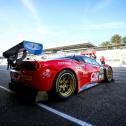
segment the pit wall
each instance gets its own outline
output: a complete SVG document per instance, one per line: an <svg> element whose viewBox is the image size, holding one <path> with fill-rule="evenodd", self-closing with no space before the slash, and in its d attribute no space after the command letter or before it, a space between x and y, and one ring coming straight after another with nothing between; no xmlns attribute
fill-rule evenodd
<svg viewBox="0 0 126 126"><path fill-rule="evenodd" d="M108 50L96 51L97 59L98 63L100 61L100 57L103 56L105 57L106 64L108 64L114 67L126 67L126 49L114 49L112 50Z"/></svg>
<svg viewBox="0 0 126 126"><path fill-rule="evenodd" d="M105 59L106 64L111 65L113 67L126 67L126 49L114 49L110 50L96 50L96 54L97 58L96 60L100 63L100 59L102 55L103 57L104 55ZM45 56L49 58L50 57L57 56L55 57L60 56L75 55L73 54L78 55L82 52L81 51L73 52L75 51L71 52L73 51L69 52L60 52L53 54L49 54Z"/></svg>

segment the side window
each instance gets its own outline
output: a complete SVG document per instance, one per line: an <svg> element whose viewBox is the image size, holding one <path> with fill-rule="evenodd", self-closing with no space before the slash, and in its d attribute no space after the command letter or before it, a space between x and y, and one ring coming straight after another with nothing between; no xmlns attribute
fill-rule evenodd
<svg viewBox="0 0 126 126"><path fill-rule="evenodd" d="M79 62L81 61L77 58L74 58L74 60L78 61Z"/></svg>
<svg viewBox="0 0 126 126"><path fill-rule="evenodd" d="M100 64L94 59L90 59L92 60L92 64L98 66L100 66Z"/></svg>
<svg viewBox="0 0 126 126"><path fill-rule="evenodd" d="M88 57L83 57L83 60L86 62L84 63L92 64L92 59Z"/></svg>
<svg viewBox="0 0 126 126"><path fill-rule="evenodd" d="M75 60L77 61L80 62L82 61L80 57L76 56L71 58Z"/></svg>
<svg viewBox="0 0 126 126"><path fill-rule="evenodd" d="M85 56L84 58L83 56L83 59L85 62L86 63L98 66L100 66L100 65L96 60Z"/></svg>

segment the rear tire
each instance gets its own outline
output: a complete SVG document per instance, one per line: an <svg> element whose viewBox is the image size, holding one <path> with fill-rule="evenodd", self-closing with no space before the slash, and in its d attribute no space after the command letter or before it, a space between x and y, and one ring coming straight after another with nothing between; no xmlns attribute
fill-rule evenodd
<svg viewBox="0 0 126 126"><path fill-rule="evenodd" d="M69 70L64 70L60 72L56 77L53 83L53 86L51 92L48 93L49 97L51 97L52 99L52 95L55 100L63 99L61 100L69 98L72 94L73 95L76 89L76 78L73 72Z"/></svg>

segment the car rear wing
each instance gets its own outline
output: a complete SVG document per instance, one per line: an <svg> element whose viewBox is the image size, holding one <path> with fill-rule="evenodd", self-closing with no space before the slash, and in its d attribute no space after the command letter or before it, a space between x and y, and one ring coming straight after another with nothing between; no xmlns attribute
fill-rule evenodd
<svg viewBox="0 0 126 126"><path fill-rule="evenodd" d="M30 54L37 55L41 54L43 51L43 46L42 44L28 41L22 41L22 42L11 48L4 52L3 51L3 55L6 59L7 57L8 63L9 65L10 63L13 68L14 66L15 68L16 64L21 65L22 62L26 57L28 53ZM20 55L17 54L19 53ZM21 53L22 52L24 53Z"/></svg>
<svg viewBox="0 0 126 126"><path fill-rule="evenodd" d="M43 45L39 43L32 42L28 41L22 41L22 42L18 44L4 52L3 51L3 55L5 58L9 58L9 57L17 55L19 52L23 51L27 51L27 52L32 54L37 55L41 54L43 51Z"/></svg>

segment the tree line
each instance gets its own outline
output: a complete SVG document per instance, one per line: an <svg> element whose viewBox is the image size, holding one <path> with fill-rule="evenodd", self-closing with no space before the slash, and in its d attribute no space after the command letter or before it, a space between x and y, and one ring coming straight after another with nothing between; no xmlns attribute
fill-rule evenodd
<svg viewBox="0 0 126 126"><path fill-rule="evenodd" d="M111 48L113 46L118 46L119 48L120 44L126 44L126 36L122 37L122 36L118 34L114 34L110 39L109 41L105 41L100 44L100 47Z"/></svg>

